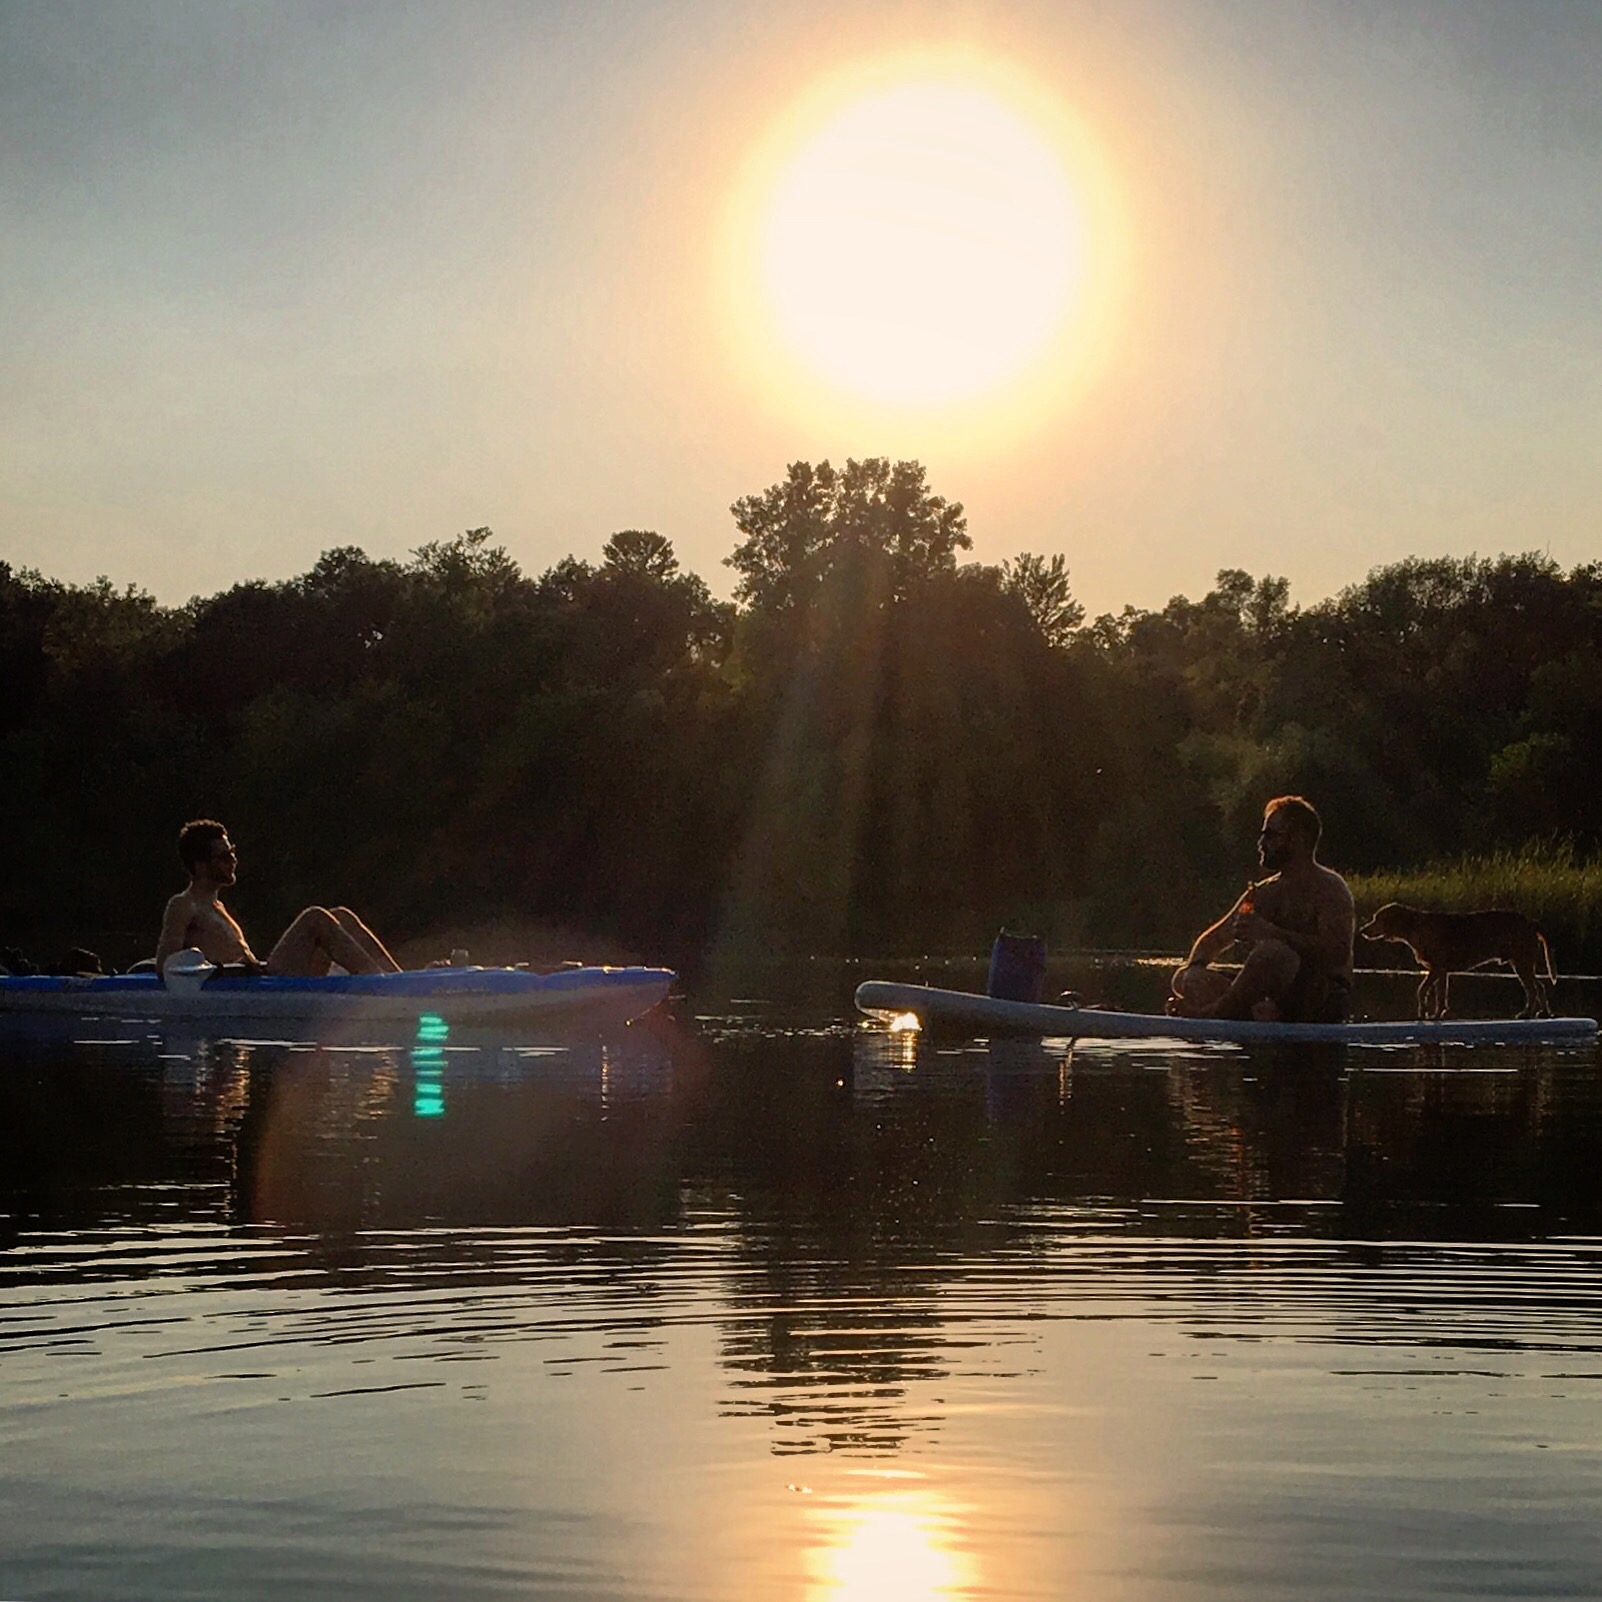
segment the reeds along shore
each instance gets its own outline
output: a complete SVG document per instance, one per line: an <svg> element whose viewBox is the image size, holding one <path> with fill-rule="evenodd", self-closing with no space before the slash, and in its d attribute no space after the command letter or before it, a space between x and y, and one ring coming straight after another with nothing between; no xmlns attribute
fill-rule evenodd
<svg viewBox="0 0 1602 1602"><path fill-rule="evenodd" d="M1545 934L1553 953L1554 966L1564 973L1602 973L1602 856L1580 857L1570 846L1533 844L1522 849L1469 855L1412 869L1373 872L1347 876L1361 915L1394 900L1436 910L1464 911L1492 907L1514 908L1534 920ZM1392 946L1399 967L1410 963L1404 947Z"/></svg>

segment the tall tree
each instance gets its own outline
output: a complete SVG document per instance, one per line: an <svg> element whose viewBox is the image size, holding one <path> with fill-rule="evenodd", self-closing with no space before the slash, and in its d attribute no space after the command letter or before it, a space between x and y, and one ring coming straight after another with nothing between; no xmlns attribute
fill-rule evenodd
<svg viewBox="0 0 1602 1602"><path fill-rule="evenodd" d="M802 460L791 464L784 480L760 494L740 498L731 509L743 540L727 561L739 575L735 596L758 613L780 614L805 608L834 574L846 572L854 582L866 583L882 601L901 597L915 580L955 568L955 552L971 548L963 507L930 492L924 467L919 462L870 458L835 470L827 460L815 466Z"/></svg>
<svg viewBox="0 0 1602 1602"><path fill-rule="evenodd" d="M1060 552L1049 558L1031 553L1022 553L1016 559L1002 563L1003 587L1022 600L1045 641L1055 647L1065 646L1085 620L1085 609L1072 595L1066 559Z"/></svg>

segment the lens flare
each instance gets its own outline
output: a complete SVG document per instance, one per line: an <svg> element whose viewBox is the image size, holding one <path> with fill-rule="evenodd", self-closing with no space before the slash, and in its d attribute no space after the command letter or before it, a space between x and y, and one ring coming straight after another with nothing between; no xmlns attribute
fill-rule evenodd
<svg viewBox="0 0 1602 1602"><path fill-rule="evenodd" d="M413 1114L420 1118L442 1117L446 1111L443 1083L445 1060L445 1044L451 1032L445 1018L433 1013L424 1013L419 1017L416 1041L410 1054L414 1075Z"/></svg>

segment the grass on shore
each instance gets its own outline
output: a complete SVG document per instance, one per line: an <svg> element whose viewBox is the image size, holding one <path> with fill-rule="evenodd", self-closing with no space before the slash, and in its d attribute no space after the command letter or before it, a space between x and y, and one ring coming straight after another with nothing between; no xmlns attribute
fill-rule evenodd
<svg viewBox="0 0 1602 1602"><path fill-rule="evenodd" d="M1591 972L1602 963L1602 857L1581 858L1570 845L1536 842L1516 850L1506 850L1401 870L1348 876L1361 919L1392 900L1433 910L1458 911L1495 907L1515 909L1536 921L1554 947L1562 950L1566 968L1583 961Z"/></svg>

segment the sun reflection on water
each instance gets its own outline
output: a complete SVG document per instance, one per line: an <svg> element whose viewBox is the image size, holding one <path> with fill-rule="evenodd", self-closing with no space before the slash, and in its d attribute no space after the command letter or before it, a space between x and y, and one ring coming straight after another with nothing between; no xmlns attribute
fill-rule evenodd
<svg viewBox="0 0 1602 1602"><path fill-rule="evenodd" d="M927 1599L969 1598L977 1594L969 1557L956 1546L954 1513L922 1490L889 1491L872 1499L818 1507L817 1514L824 1526L819 1546L810 1554L808 1596L815 1602L921 1602Z"/></svg>

